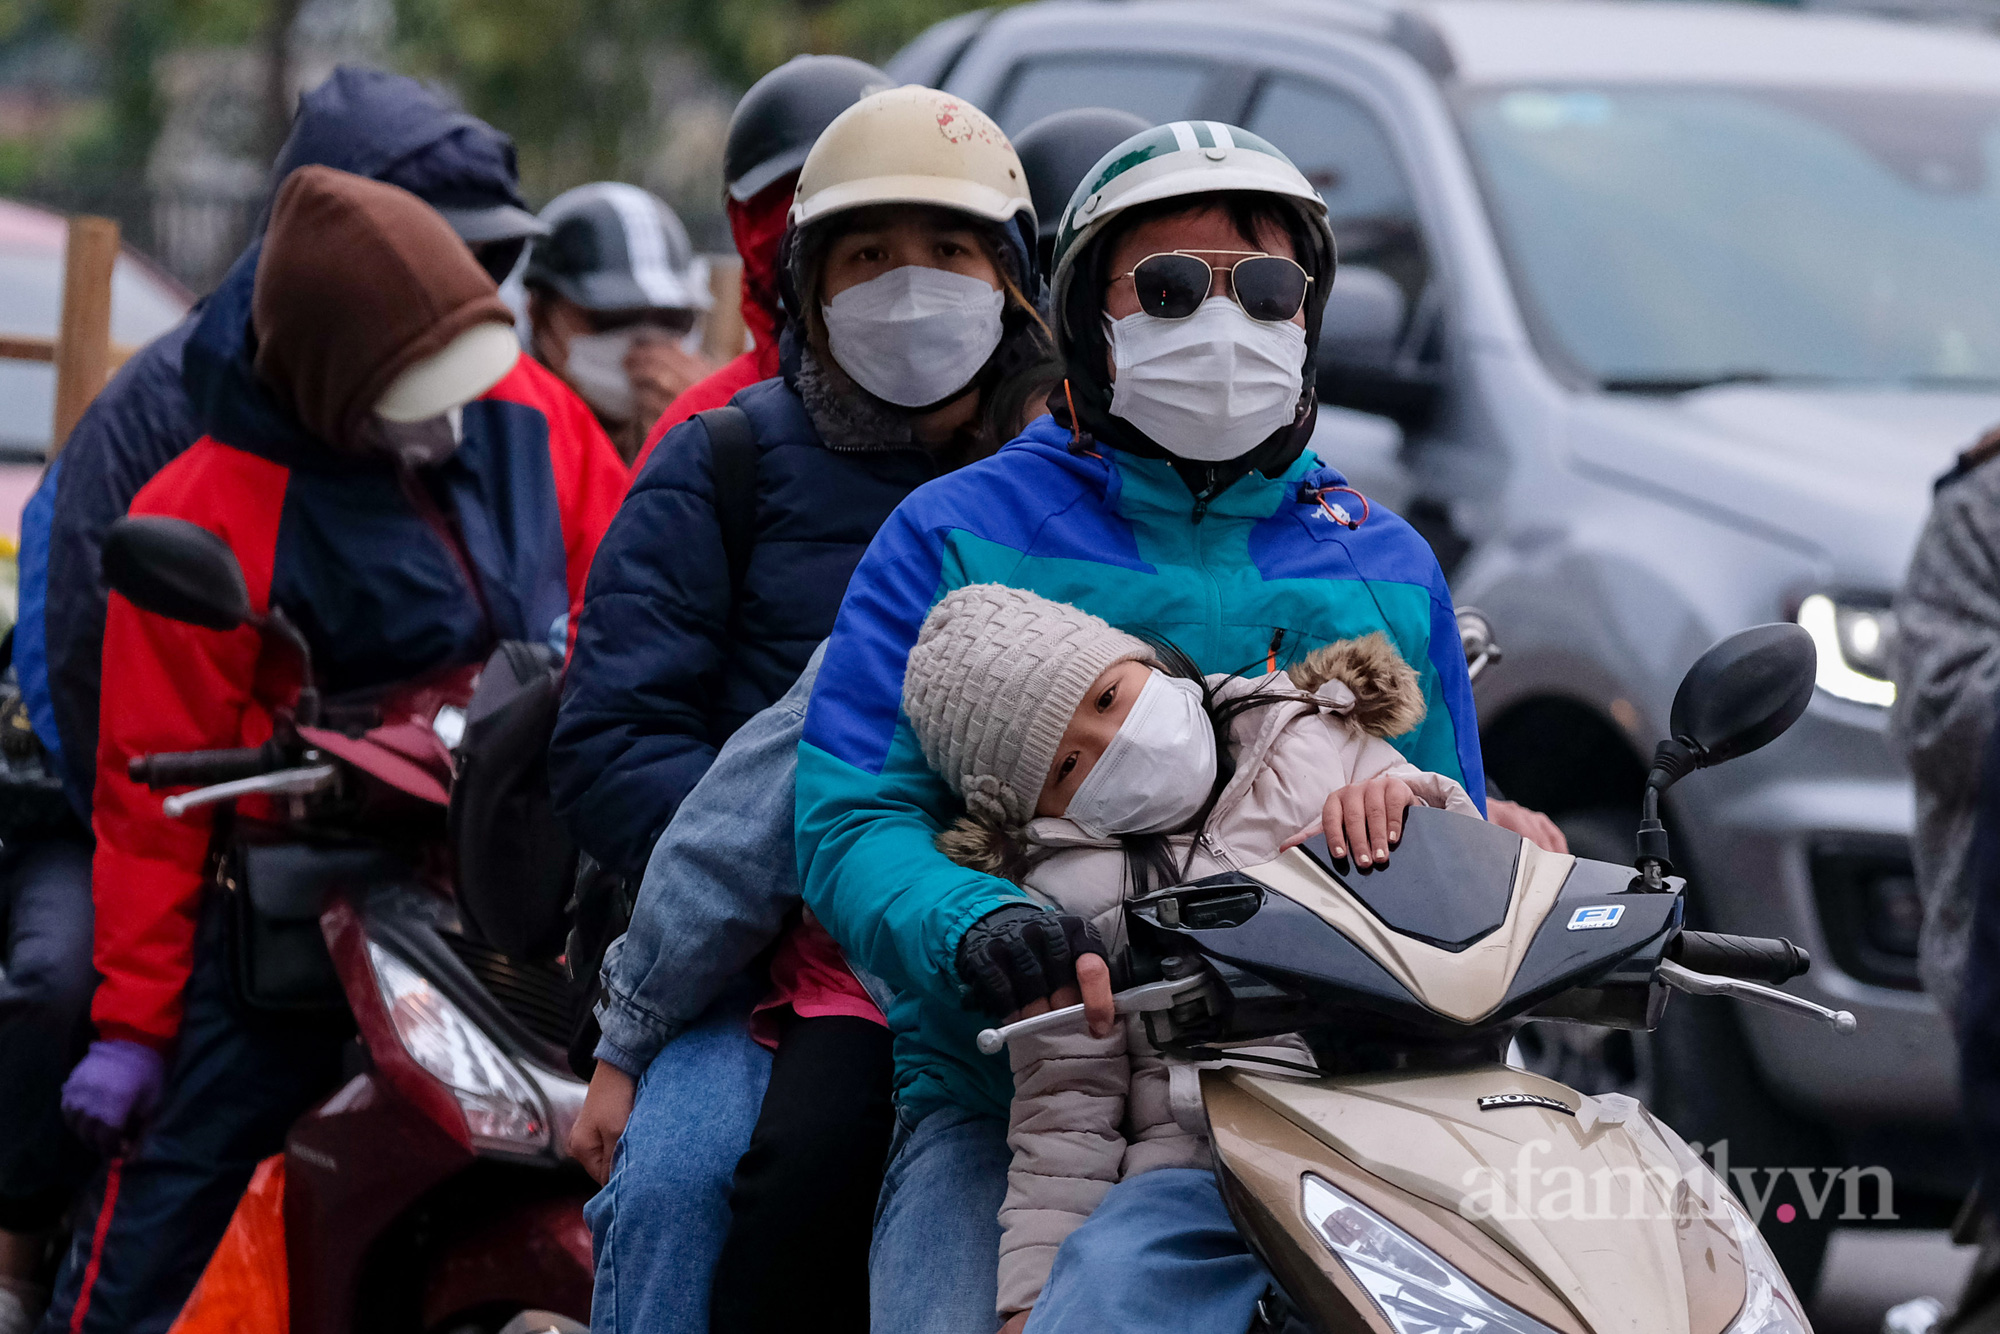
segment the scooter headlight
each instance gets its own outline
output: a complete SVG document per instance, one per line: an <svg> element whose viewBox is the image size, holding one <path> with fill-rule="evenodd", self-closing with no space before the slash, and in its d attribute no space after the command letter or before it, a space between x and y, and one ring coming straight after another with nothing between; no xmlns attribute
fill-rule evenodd
<svg viewBox="0 0 2000 1334"><path fill-rule="evenodd" d="M1745 1271L1746 1290L1743 1308L1725 1334L1812 1334L1797 1299L1767 1243L1730 1193L1718 1184L1716 1189L1730 1218Z"/></svg>
<svg viewBox="0 0 2000 1334"><path fill-rule="evenodd" d="M399 1040L411 1058L448 1088L463 1111L474 1147L515 1154L547 1151L550 1143L550 1119L541 1099L512 1060L472 1021L425 978L375 941L367 942L377 986Z"/></svg>
<svg viewBox="0 0 2000 1334"><path fill-rule="evenodd" d="M1896 621L1893 611L1885 605L1866 606L1840 602L1825 594L1813 594L1802 600L1795 620L1811 636L1818 654L1816 685L1822 690L1843 699L1885 707L1894 704L1896 689L1892 676Z"/></svg>
<svg viewBox="0 0 2000 1334"><path fill-rule="evenodd" d="M1308 1174L1303 1178L1301 1211L1311 1227L1365 1291L1398 1334L1554 1334L1546 1325L1499 1301L1427 1247L1316 1175Z"/></svg>

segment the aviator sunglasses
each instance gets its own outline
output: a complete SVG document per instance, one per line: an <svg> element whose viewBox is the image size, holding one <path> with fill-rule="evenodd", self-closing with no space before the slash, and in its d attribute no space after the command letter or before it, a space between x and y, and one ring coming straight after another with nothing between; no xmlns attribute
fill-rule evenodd
<svg viewBox="0 0 2000 1334"><path fill-rule="evenodd" d="M1174 321L1190 317L1209 298L1217 271L1227 275L1226 291L1252 319L1273 323L1290 321L1302 308L1312 277L1295 260L1285 257L1247 251L1207 251L1202 253L1246 256L1229 265L1214 266L1194 252L1178 251L1157 253L1139 261L1131 271L1118 277L1131 279L1143 313Z"/></svg>

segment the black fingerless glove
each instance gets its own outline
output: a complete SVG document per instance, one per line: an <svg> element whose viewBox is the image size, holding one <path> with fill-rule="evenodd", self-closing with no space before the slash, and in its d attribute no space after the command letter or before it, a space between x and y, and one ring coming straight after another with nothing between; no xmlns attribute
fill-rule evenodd
<svg viewBox="0 0 2000 1334"><path fill-rule="evenodd" d="M1020 903L1006 905L977 920L962 936L955 959L967 1006L999 1019L1034 1001L1049 998L1058 989L1077 986L1075 963L1082 955L1106 953L1094 926L1085 919Z"/></svg>

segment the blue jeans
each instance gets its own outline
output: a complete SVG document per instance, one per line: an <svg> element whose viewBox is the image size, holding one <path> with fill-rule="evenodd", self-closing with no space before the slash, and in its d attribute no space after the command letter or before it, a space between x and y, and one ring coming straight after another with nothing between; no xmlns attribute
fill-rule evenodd
<svg viewBox="0 0 2000 1334"><path fill-rule="evenodd" d="M1026 1334L1139 1334L1170 1329L1179 1334L1244 1334L1257 1302L1272 1283L1267 1269L1249 1252L1230 1218L1211 1171L1171 1167L1119 1182L1059 1250L1049 1279L1027 1325Z"/></svg>
<svg viewBox="0 0 2000 1334"><path fill-rule="evenodd" d="M1001 1231L997 1217L1007 1190L1007 1171L1011 1158L1004 1120L947 1106L914 1121L899 1105L869 1256L871 1334L993 1334L997 1327L997 1260Z"/></svg>
<svg viewBox="0 0 2000 1334"><path fill-rule="evenodd" d="M750 1142L769 1078L772 1055L749 1037L746 1017L763 990L761 978L740 977L726 987L706 1012L657 1054L640 1079L632 1113L616 1150L608 1183L585 1207L584 1216L592 1231L596 1269L591 1318L594 1334L708 1334L711 1279L729 1226L728 1201L736 1164Z"/></svg>

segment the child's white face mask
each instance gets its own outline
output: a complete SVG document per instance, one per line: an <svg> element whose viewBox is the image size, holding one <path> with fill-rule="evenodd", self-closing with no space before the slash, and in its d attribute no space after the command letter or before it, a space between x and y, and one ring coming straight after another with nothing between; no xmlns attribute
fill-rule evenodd
<svg viewBox="0 0 2000 1334"><path fill-rule="evenodd" d="M1190 820L1206 801L1218 771L1215 736L1198 683L1153 671L1118 731L1071 798L1065 815L1091 837L1171 831Z"/></svg>

